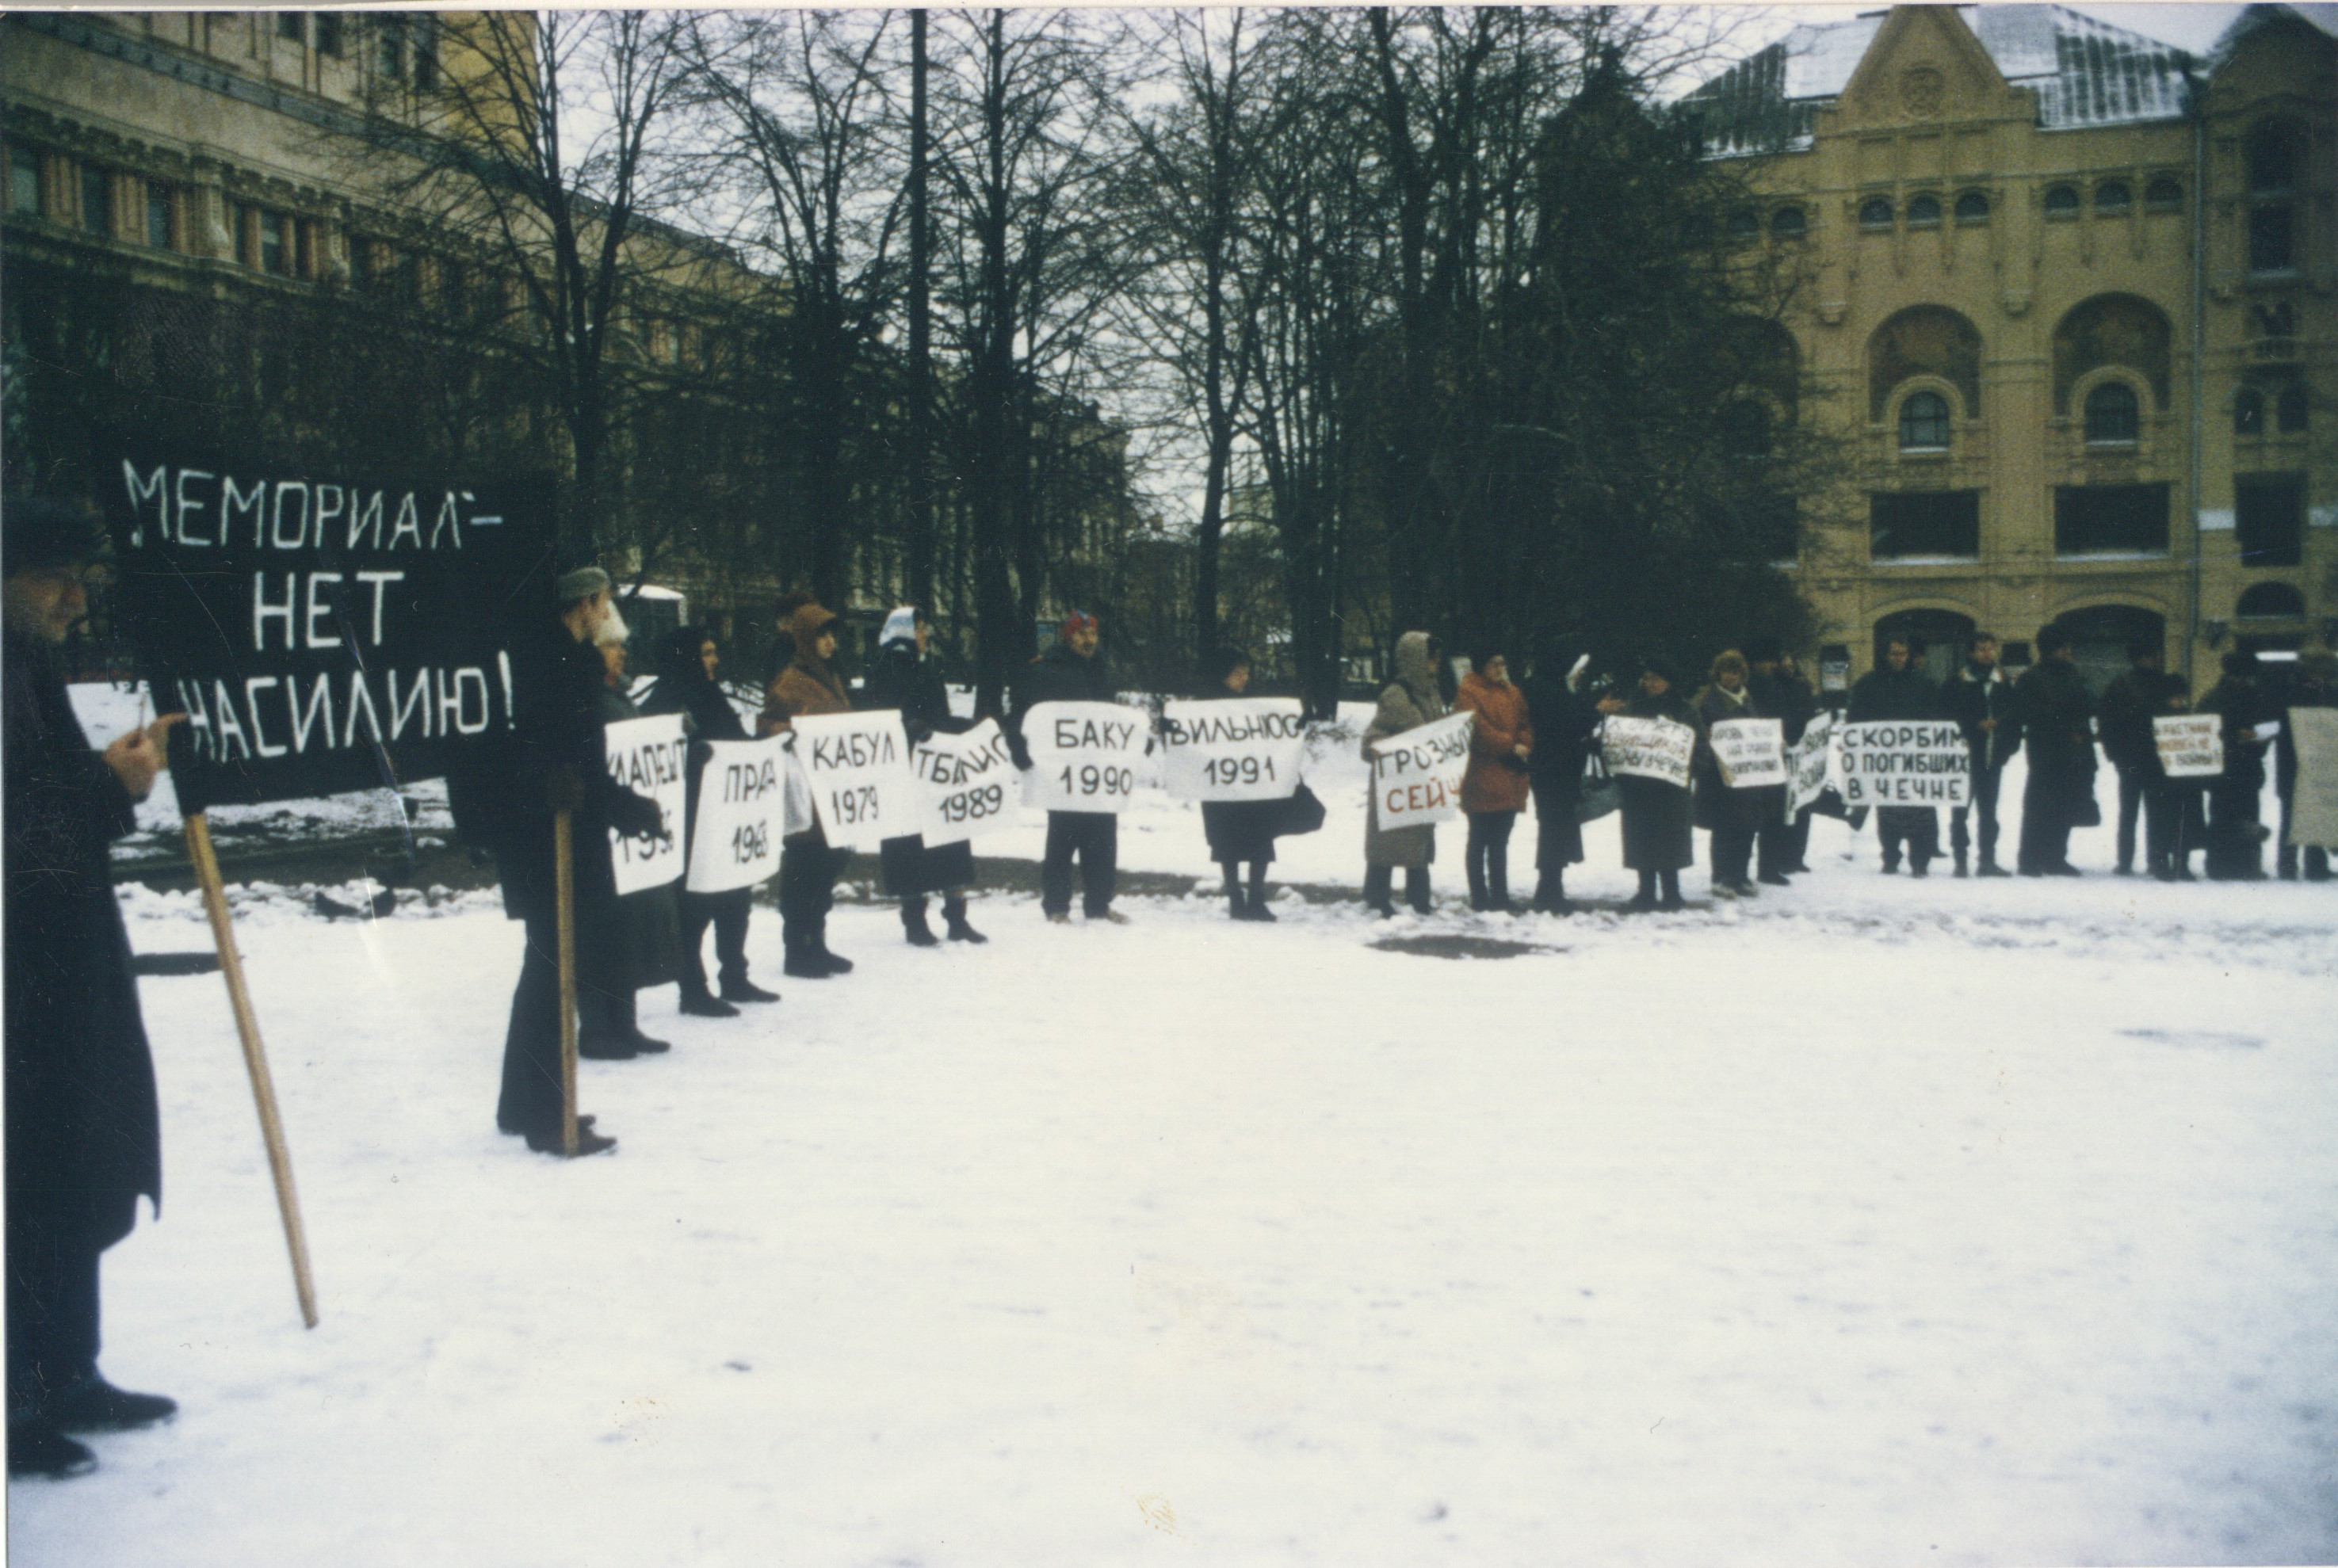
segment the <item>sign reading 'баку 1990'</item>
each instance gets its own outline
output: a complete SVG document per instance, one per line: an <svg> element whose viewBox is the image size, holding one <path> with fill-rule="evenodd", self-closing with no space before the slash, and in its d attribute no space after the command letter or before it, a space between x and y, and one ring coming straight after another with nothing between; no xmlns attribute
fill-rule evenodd
<svg viewBox="0 0 2338 1568"><path fill-rule="evenodd" d="M312 796L437 775L464 743L506 730L513 720L512 640L550 619L549 534L542 488L526 484L471 488L434 476L384 482L220 456L197 457L125 444L105 453L99 480L116 553L115 607L161 711L189 715L172 735L172 765L182 809Z"/></svg>

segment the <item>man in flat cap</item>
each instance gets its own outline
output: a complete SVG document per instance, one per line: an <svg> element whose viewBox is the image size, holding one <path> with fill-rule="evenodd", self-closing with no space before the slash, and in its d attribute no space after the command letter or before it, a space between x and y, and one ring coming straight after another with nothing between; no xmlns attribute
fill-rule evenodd
<svg viewBox="0 0 2338 1568"><path fill-rule="evenodd" d="M526 924L526 946L507 1030L497 1122L500 1131L523 1136L531 1151L562 1152L562 1092L555 814L571 811L575 931L595 929L593 915L616 898L605 830L642 836L663 832L658 804L616 783L608 774L600 696L606 673L594 636L617 617L608 573L594 565L570 571L556 581L557 619L514 648L516 730L510 760L484 789L494 798L486 833L495 848L507 916ZM578 1154L611 1151L616 1140L594 1131L579 1117Z"/></svg>
<svg viewBox="0 0 2338 1568"><path fill-rule="evenodd" d="M71 708L55 652L86 613L85 576L104 555L103 536L86 512L46 498L21 497L0 505L0 602L5 602L5 967L7 1434L10 1475L72 1475L94 1467L94 1454L68 1434L142 1426L172 1415L172 1400L113 1388L98 1371L100 1254L132 1230L139 1196L160 1204L159 1115L153 1073L126 936L112 883L108 846L135 828L133 809L166 766L166 731L184 716L172 713L93 751Z"/></svg>

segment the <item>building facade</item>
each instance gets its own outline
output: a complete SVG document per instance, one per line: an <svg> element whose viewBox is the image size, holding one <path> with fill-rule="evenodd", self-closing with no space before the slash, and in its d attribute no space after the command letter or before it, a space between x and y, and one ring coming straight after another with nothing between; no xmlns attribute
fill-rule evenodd
<svg viewBox="0 0 2338 1568"><path fill-rule="evenodd" d="M1797 572L1836 670L1856 676L1895 632L1927 641L1940 670L1975 629L2019 645L2060 622L2099 681L2146 642L2205 686L2223 649L2323 646L2338 639L2338 44L2330 7L2249 6L2205 60L2058 6L1903 6L1795 32L1693 94L1712 152L1745 159L1760 204L1728 215L1738 240L1793 252L1798 281L1791 317L1812 417L1851 451L1842 491L1804 497Z"/></svg>

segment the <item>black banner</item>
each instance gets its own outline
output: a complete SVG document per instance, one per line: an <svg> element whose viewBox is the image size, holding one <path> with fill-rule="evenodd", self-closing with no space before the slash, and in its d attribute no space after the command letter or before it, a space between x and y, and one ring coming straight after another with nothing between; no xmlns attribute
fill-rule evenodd
<svg viewBox="0 0 2338 1568"><path fill-rule="evenodd" d="M399 783L445 773L456 750L502 735L512 725L513 639L552 616L548 487L539 483L467 486L437 476L383 481L118 445L105 452L99 476L116 554L115 606L160 710L189 715L172 733L172 767L182 810L312 796Z"/></svg>

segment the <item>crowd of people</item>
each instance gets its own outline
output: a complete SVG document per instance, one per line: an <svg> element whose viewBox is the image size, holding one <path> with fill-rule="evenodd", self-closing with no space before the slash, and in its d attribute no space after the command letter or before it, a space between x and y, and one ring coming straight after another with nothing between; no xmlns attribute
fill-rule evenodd
<svg viewBox="0 0 2338 1568"><path fill-rule="evenodd" d="M97 1369L99 1255L131 1230L139 1197L159 1202L161 1163L154 1078L108 854L165 766L170 714L93 750L72 710L54 652L85 612L87 573L106 553L93 519L70 506L11 504L5 539L7 1436L11 1474L75 1475L95 1462L74 1434L143 1426L172 1415L172 1400L114 1388ZM1714 724L1774 718L1791 748L1825 705L1774 642L1721 652L1695 691L1660 657L1638 661L1629 690L1607 690L1578 649L1547 645L1520 682L1502 645L1478 646L1459 681L1435 636L1417 630L1397 639L1393 672L1361 739L1363 750L1461 710L1473 719L1460 794L1470 907L1511 914L1508 846L1529 800L1537 817L1535 912L1567 914L1567 867L1584 860L1583 821L1620 808L1625 864L1638 876L1632 908L1679 908L1697 827L1708 828L1714 897L1749 897L1803 871L1812 812L1842 809L1839 799L1787 812L1785 787L1731 788L1710 740ZM2264 877L2259 799L2271 754L2282 817L2276 875L2327 879L2328 852L2292 847L2288 828L2300 767L2292 710L2338 705L2338 659L2309 652L2275 691L2247 652L2225 655L2220 679L2196 700L2147 644L2096 702L2066 641L2048 627L2035 667L2009 681L1991 636L1973 636L1951 678L1934 683L1903 639L1847 693L1846 720L1953 720L1970 753L1970 800L1950 815L1955 875L2071 876L2069 832L2094 823L2097 744L2117 771L2117 869L2132 874L2140 823L2144 871L2166 880L2191 880L2196 852L2212 878ZM604 571L585 566L558 579L555 610L513 642L516 727L501 744L479 746L448 779L459 832L492 851L507 915L526 929L507 1029L496 1124L538 1152L565 1152L557 821L579 850L618 835L670 835L659 806L611 777L604 727L641 712L681 714L690 743L686 835L711 744L750 738L750 723L718 677L722 651L711 632L683 626L663 647L660 674L637 710L626 672L627 631ZM608 855L575 852L570 867L581 1055L621 1059L668 1049L638 1027L637 991L675 983L684 1014L722 1019L780 999L749 975L752 890L702 895L678 884L619 897ZM1284 799L1204 803L1202 828L1233 920L1272 921L1265 881L1280 838L1321 828L1324 808L1302 784ZM879 845L879 875L911 946L985 942L968 920L972 848L903 836ZM827 943L828 916L847 857L814 825L784 839L776 878L787 975L820 982L852 971ZM909 740L971 727L953 710L924 615L903 606L886 620L859 706L899 712ZM838 615L801 593L781 606L792 656L765 687L755 735L857 705L836 663ZM1117 815L1050 810L1039 879L1046 917L1068 922L1076 888L1086 918L1116 924ZM1017 767L1032 766L1023 720L1042 702L1117 701L1095 616L1075 611L1012 690L1001 729ZM1397 869L1411 908L1429 911L1436 827L1380 821L1376 790L1364 822L1364 901L1393 917ZM1616 715L1677 722L1695 735L1688 783L1601 773L1599 727ZM2224 764L2212 779L2167 777L2152 720L2193 710L2219 716ZM1923 877L1940 853L1934 809L1878 810L1882 870ZM2028 760L2019 843L2011 871L1998 862L1999 778L2016 753ZM1250 659L1221 649L1197 671L1196 694L1239 698L1250 688ZM604 1152L616 1142L580 1115L575 1153ZM710 984L701 949L712 928L717 967ZM938 895L944 932L927 919Z"/></svg>

